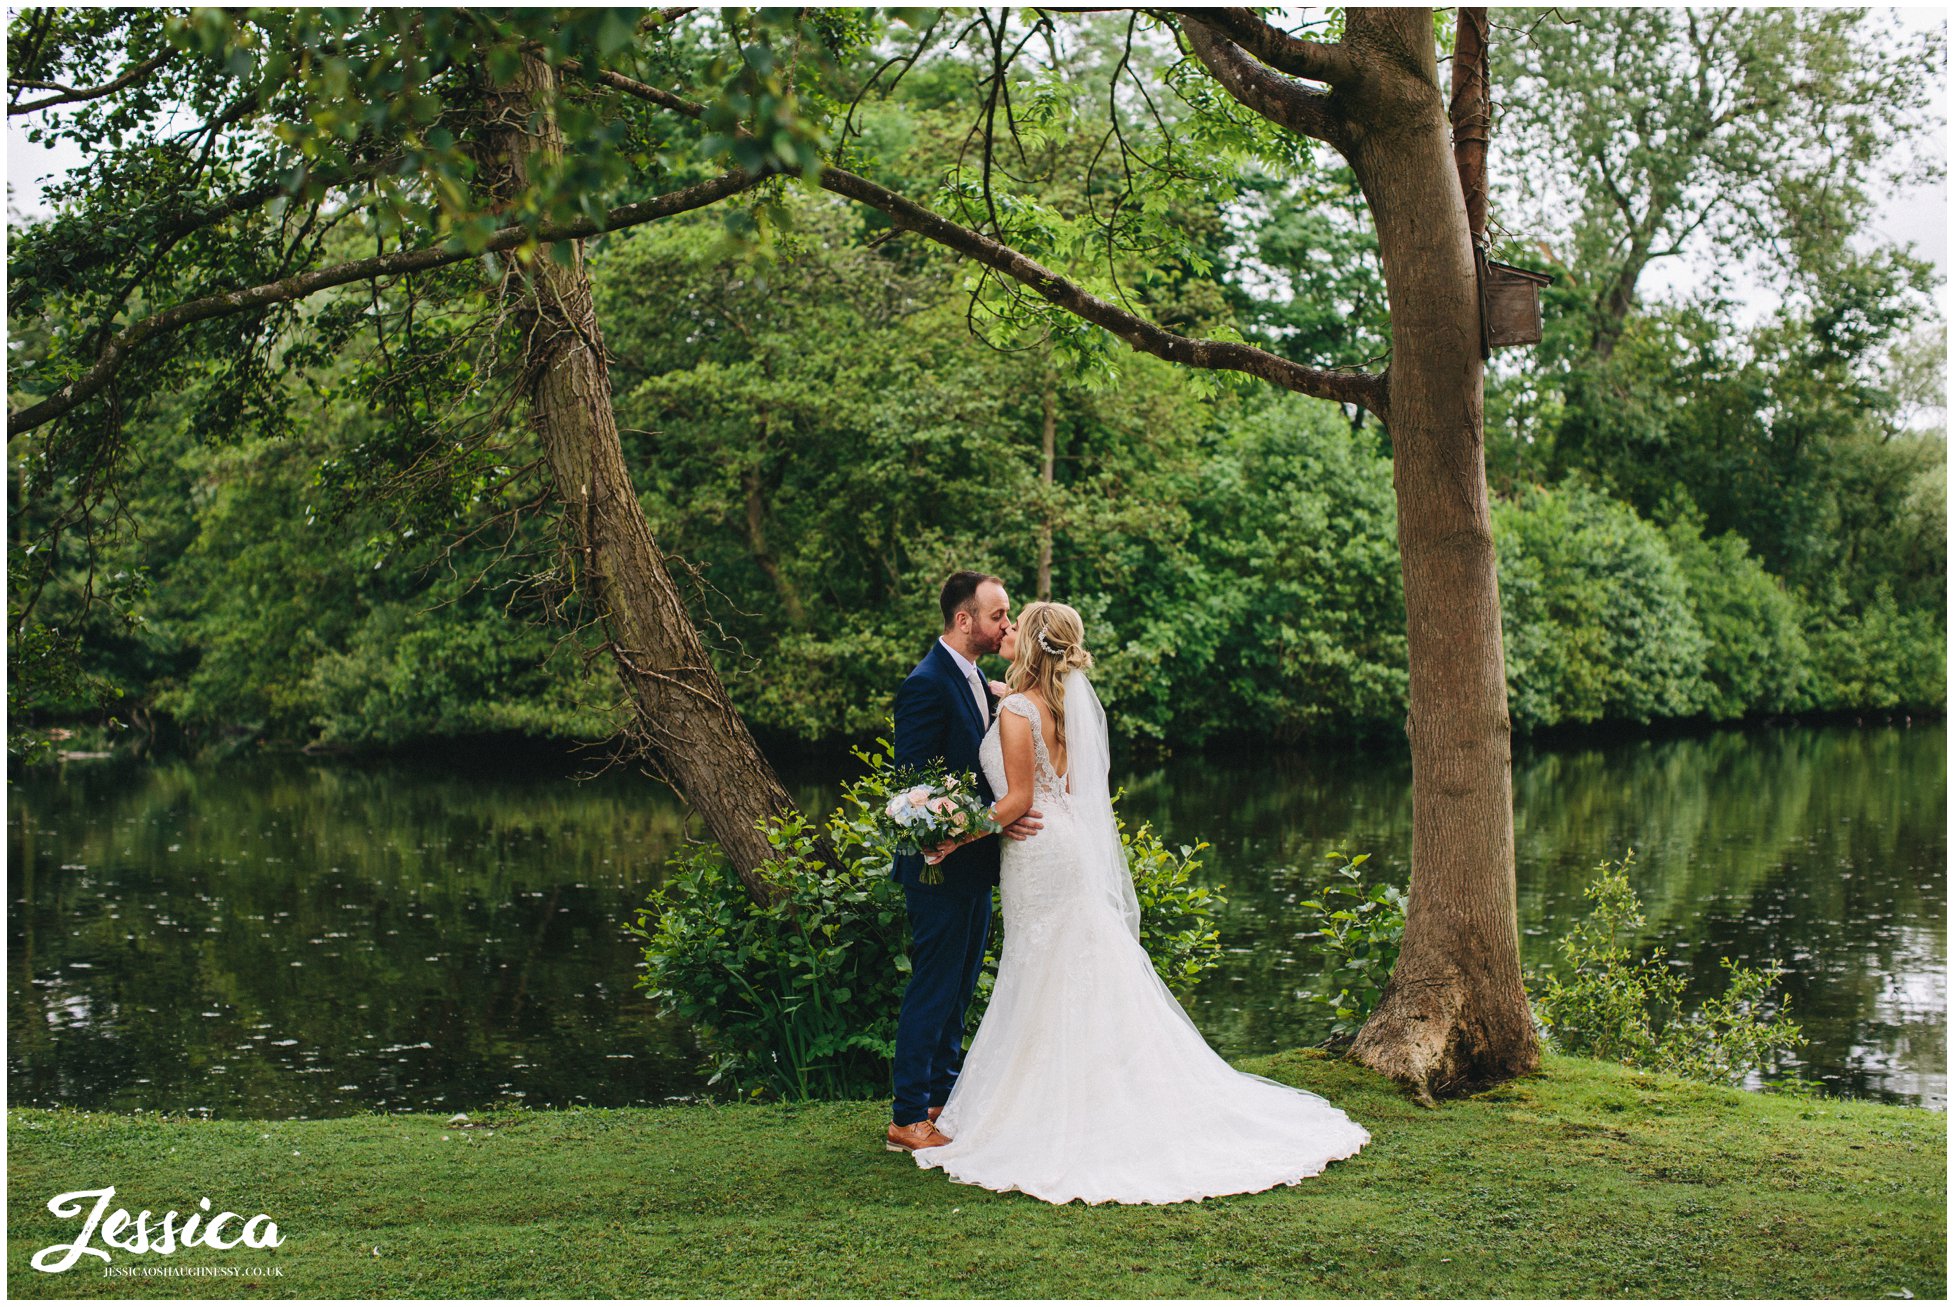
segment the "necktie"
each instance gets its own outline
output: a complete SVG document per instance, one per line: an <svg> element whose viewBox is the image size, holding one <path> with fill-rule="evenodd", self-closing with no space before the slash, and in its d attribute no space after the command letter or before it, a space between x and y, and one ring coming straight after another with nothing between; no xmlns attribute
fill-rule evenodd
<svg viewBox="0 0 1954 1307"><path fill-rule="evenodd" d="M975 696L980 719L987 727L989 722L986 696L977 671L973 668L966 671L966 679Z"/></svg>

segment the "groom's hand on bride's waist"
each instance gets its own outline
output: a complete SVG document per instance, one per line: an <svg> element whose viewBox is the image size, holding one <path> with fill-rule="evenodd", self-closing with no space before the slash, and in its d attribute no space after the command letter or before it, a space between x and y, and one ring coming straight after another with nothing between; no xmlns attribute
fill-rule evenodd
<svg viewBox="0 0 1954 1307"><path fill-rule="evenodd" d="M1020 841L1033 837L1042 827L1042 815L1037 809L1028 809L1025 813L1005 828L1002 833L1011 839Z"/></svg>

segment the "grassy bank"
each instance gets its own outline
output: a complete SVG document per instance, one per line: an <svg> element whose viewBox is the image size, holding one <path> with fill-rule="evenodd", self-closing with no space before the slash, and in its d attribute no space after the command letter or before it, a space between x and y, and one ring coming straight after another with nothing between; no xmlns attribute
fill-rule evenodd
<svg viewBox="0 0 1954 1307"><path fill-rule="evenodd" d="M435 1114L293 1122L209 1121L19 1109L9 1112L8 1293L52 1297L1153 1297L1854 1297L1945 1296L1946 1117L1928 1110L1745 1094L1572 1058L1548 1057L1541 1074L1433 1112L1415 1107L1372 1073L1314 1054L1297 1052L1242 1065L1328 1095L1373 1133L1366 1151L1297 1186L1170 1207L1064 1206L955 1184L881 1148L882 1103L496 1112L464 1131ZM180 1251L171 1257L117 1254L117 1266L257 1266L283 1271L254 1279L107 1278L98 1259L59 1275L29 1269L34 1250L74 1239L81 1222L56 1220L44 1206L54 1194L114 1184L116 1207L190 1212L208 1195L213 1210L271 1214L286 1242L276 1250Z"/></svg>

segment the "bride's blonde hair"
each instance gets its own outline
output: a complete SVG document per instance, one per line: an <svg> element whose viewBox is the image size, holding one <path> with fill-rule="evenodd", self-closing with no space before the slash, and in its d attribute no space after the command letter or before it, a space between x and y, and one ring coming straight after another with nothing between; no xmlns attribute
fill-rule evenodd
<svg viewBox="0 0 1954 1307"><path fill-rule="evenodd" d="M1069 671L1090 669L1094 658L1083 646L1083 622L1078 612L1066 604L1040 601L1032 603L1023 610L1018 621L1016 655L1006 675L1006 683L1013 692L1035 689L1052 714L1055 737L1060 750L1065 749L1064 678Z"/></svg>

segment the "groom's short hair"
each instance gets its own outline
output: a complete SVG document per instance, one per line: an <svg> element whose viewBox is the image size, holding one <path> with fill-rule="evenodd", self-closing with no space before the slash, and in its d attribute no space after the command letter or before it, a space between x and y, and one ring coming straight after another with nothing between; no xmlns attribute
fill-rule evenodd
<svg viewBox="0 0 1954 1307"><path fill-rule="evenodd" d="M1003 585L1002 579L994 575L965 570L953 573L945 582L940 595L940 605L945 631L954 625L955 614L960 610L971 609L974 613L976 592L982 584L988 581Z"/></svg>

